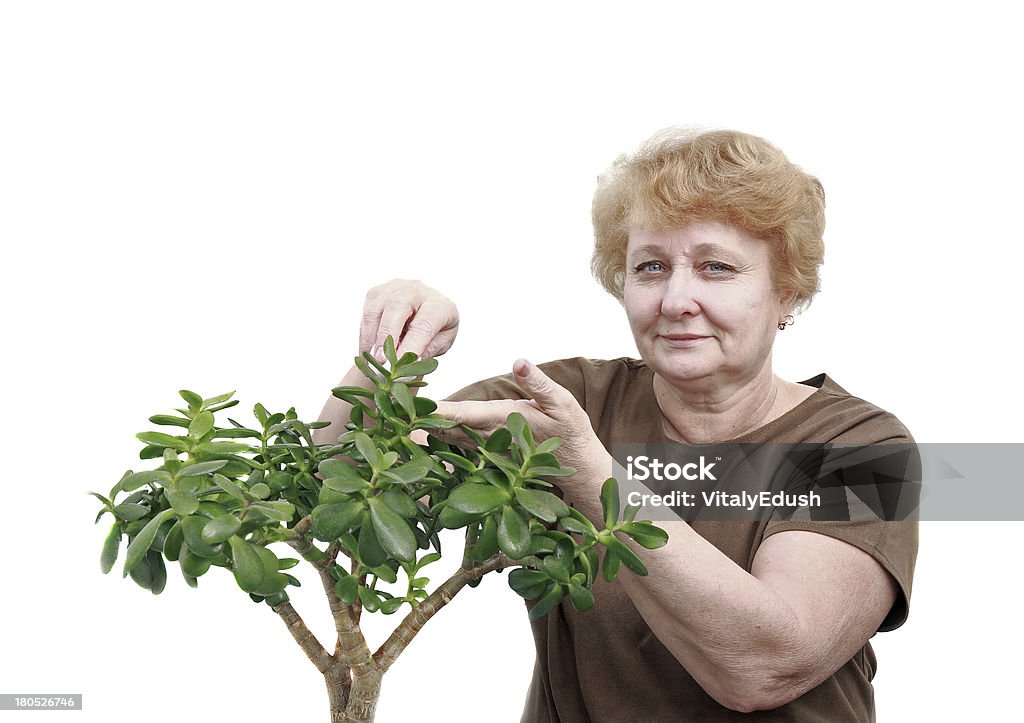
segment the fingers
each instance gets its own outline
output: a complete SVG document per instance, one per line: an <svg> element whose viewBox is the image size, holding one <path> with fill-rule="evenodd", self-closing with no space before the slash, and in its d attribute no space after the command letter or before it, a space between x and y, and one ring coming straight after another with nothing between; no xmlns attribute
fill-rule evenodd
<svg viewBox="0 0 1024 723"><path fill-rule="evenodd" d="M498 428L504 425L508 415L515 411L525 415L531 411L536 412L536 407L527 400L492 400L490 401L464 401L458 402L438 401L436 413L458 424L463 424L476 430L483 434L488 435Z"/></svg>
<svg viewBox="0 0 1024 723"><path fill-rule="evenodd" d="M397 350L399 356L407 352L413 352L423 358L438 356L446 352L454 340L457 333L459 318L455 305L446 298L439 295L425 300L405 327L405 331Z"/></svg>
<svg viewBox="0 0 1024 723"><path fill-rule="evenodd" d="M526 359L518 359L513 366L513 378L517 385L530 397L534 400L539 408L549 414L553 415L567 405L574 406L579 405L570 392L553 381L538 368Z"/></svg>
<svg viewBox="0 0 1024 723"><path fill-rule="evenodd" d="M359 352L369 351L376 346L382 346L389 335L395 338L398 355L411 351L424 358L442 355L450 348L457 334L459 319L458 311L454 303L443 295L418 281L395 279L372 289L367 293L360 327Z"/></svg>

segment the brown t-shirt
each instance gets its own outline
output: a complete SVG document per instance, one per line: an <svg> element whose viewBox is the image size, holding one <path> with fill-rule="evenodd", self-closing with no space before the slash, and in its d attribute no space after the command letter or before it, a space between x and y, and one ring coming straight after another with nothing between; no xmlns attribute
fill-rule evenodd
<svg viewBox="0 0 1024 723"><path fill-rule="evenodd" d="M874 721L872 682L877 662L869 643L820 685L778 709L742 714L726 708L710 697L657 639L617 580L609 585L599 578L594 587L595 607L580 614L567 601L532 624L538 658L521 720L530 723L563 723L645 721ZM549 377L572 392L589 416L595 432L609 450L616 443L667 442L652 385L653 371L637 359L596 360L573 358L539 365ZM899 585L897 600L879 630L893 630L906 620L917 549L916 522L847 521L831 522L767 519L757 522L693 521L691 527L749 573L760 542L769 535L788 530L810 530L838 538L867 552L890 573ZM913 442L907 430L893 415L852 396L823 374L803 383L818 390L789 412L734 442L870 444L881 442ZM522 398L524 394L508 375L477 382L449 397L453 400Z"/></svg>

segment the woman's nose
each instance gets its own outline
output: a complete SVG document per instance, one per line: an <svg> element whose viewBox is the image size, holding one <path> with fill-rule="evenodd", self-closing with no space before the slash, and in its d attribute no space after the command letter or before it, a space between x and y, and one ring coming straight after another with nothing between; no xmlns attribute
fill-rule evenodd
<svg viewBox="0 0 1024 723"><path fill-rule="evenodd" d="M696 279L686 270L674 270L664 286L664 293L661 303L661 314L671 319L679 318L687 315L694 315L699 312L700 306L696 298Z"/></svg>

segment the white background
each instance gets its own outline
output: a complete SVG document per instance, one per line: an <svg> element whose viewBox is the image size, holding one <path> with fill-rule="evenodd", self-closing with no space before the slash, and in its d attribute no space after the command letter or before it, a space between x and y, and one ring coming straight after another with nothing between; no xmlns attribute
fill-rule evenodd
<svg viewBox="0 0 1024 723"><path fill-rule="evenodd" d="M1021 442L1018 347L1021 301L1019 41L1003 3L974 2L963 12L929 4L714 3L697 10L688 3L409 3L358 11L339 3L5 2L0 10L0 236L3 250L3 522L0 550L0 693L83 692L86 710L59 720L204 719L199 706L267 719L326 720L324 685L268 607L251 604L224 571L214 570L193 592L172 567L166 593L156 598L118 575L101 576L97 559L107 525L91 525L98 504L86 490L107 490L136 459L147 416L176 407L182 386L208 396L237 388L244 420L255 401L313 418L355 353L360 304L367 288L392 277L422 278L455 299L463 313L460 339L434 376L431 397L510 369L514 358L611 357L636 354L621 308L589 277L589 201L598 172L660 127L676 124L733 127L766 136L824 182L830 208L823 293L776 345L776 370L793 381L826 371L851 391L895 413L924 442ZM998 719L1019 711L1019 523L923 524L911 616L900 630L875 637L879 720ZM378 720L391 722L423 709L426 719L517 721L532 665L532 642L520 599L494 574L435 618L385 679ZM333 644L329 617L310 577L294 600L320 638ZM382 618L366 624L376 642L396 619Z"/></svg>

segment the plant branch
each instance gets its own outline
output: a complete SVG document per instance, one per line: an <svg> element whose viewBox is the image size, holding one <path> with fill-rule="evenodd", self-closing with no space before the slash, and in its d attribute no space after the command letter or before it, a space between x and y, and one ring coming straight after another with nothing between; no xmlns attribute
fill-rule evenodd
<svg viewBox="0 0 1024 723"><path fill-rule="evenodd" d="M503 554L498 554L483 562L462 567L430 595L412 610L373 656L382 671L386 672L429 619L449 603L458 592L469 583L496 569L515 566L519 564Z"/></svg>
<svg viewBox="0 0 1024 723"><path fill-rule="evenodd" d="M335 624L338 641L336 648L339 661L353 669L353 674L357 676L366 672L367 666L376 667L360 628L351 608L340 599L335 590L335 581L327 565L319 570L322 583Z"/></svg>
<svg viewBox="0 0 1024 723"><path fill-rule="evenodd" d="M334 662L331 657L313 635L290 602L286 601L272 608L283 620L295 641L318 670L325 675L331 668Z"/></svg>

